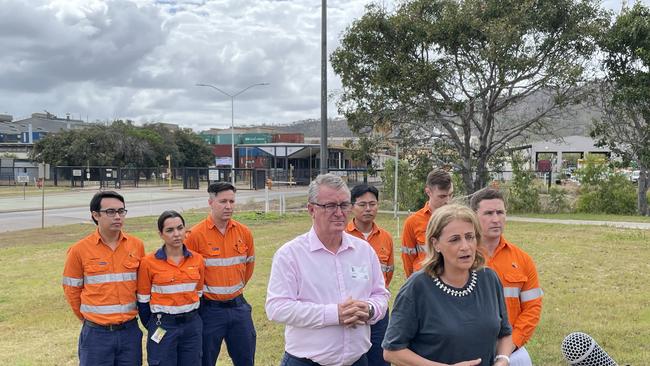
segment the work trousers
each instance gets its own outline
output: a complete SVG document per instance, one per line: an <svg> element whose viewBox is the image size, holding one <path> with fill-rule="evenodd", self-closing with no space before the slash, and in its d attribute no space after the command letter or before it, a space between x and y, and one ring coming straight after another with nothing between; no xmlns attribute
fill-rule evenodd
<svg viewBox="0 0 650 366"><path fill-rule="evenodd" d="M280 364L280 366L320 366L320 364L305 358L299 358L290 354L285 352ZM362 355L360 359L354 362L351 366L375 366L369 363L366 355Z"/></svg>
<svg viewBox="0 0 650 366"><path fill-rule="evenodd" d="M368 365L375 366L389 366L389 363L386 362L383 357L383 350L381 346L386 332L389 320L388 309L386 314L383 318L373 325L371 325L371 347L366 354L368 361Z"/></svg>
<svg viewBox="0 0 650 366"><path fill-rule="evenodd" d="M158 314L152 314L147 325L148 330L147 349L147 361L150 366L192 366L199 365L201 361L202 347L202 331L203 325L197 310L189 313L176 315ZM166 331L159 343L154 342L151 338L159 327Z"/></svg>
<svg viewBox="0 0 650 366"><path fill-rule="evenodd" d="M229 356L231 357L234 366L253 366L256 346L256 333L252 319L252 309L241 294L234 299L223 302L203 299L200 309L200 314L203 321L203 347L202 366L214 366L218 358L222 342L225 340Z"/></svg>
<svg viewBox="0 0 650 366"><path fill-rule="evenodd" d="M84 321L79 338L79 342L78 353L80 362L80 366L142 366L142 338L143 334L137 323L137 318L120 325L112 327L105 327Z"/></svg>

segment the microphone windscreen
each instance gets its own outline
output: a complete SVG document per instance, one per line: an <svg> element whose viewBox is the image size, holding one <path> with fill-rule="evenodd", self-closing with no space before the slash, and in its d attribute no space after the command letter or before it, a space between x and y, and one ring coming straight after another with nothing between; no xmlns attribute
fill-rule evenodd
<svg viewBox="0 0 650 366"><path fill-rule="evenodd" d="M587 334L580 332L573 332L564 338L562 345L562 353L570 365L577 366L617 366L617 364L597 343L592 337Z"/></svg>

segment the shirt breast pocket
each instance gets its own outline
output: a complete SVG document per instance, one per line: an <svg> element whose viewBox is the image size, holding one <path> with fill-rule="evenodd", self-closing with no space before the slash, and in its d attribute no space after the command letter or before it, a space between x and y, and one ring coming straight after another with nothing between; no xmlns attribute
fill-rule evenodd
<svg viewBox="0 0 650 366"><path fill-rule="evenodd" d="M528 277L523 274L519 273L506 273L505 275L504 273L504 278L507 282L503 284L504 287L508 286L509 287L518 287L520 290L528 280Z"/></svg>
<svg viewBox="0 0 650 366"><path fill-rule="evenodd" d="M200 278L200 274L198 269L196 268L190 268L186 270L185 271L185 272L188 278L192 280L198 281Z"/></svg>
<svg viewBox="0 0 650 366"><path fill-rule="evenodd" d="M109 268L108 262L100 259L101 260L93 260L88 263L84 265L84 270L85 274L89 276L98 275L107 272Z"/></svg>
<svg viewBox="0 0 650 366"><path fill-rule="evenodd" d="M137 258L129 256L123 263L123 266L129 271L137 271L140 262Z"/></svg>
<svg viewBox="0 0 650 366"><path fill-rule="evenodd" d="M168 284L175 282L175 277L173 273L156 273L153 277L153 283L161 285Z"/></svg>

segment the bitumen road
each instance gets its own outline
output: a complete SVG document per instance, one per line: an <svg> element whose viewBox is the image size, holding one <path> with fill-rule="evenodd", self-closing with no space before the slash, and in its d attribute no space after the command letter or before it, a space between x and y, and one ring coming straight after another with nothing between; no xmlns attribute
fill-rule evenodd
<svg viewBox="0 0 650 366"><path fill-rule="evenodd" d="M45 227L78 223L92 223L88 206L91 198L98 191L90 189L66 192L45 193L44 210L42 210L42 196L27 196L24 200L22 196L6 198L0 198L0 232L37 228L41 228L43 218ZM163 211L172 209L181 212L192 209L208 208L208 194L203 190L191 190L159 188L138 188L136 189L123 189L119 191L125 198L128 217L135 217L157 215ZM266 195L264 190L257 191L237 190L237 201L243 203L252 201L264 202ZM297 187L269 191L269 197L272 201L282 195L286 197L305 196L307 192L305 188Z"/></svg>

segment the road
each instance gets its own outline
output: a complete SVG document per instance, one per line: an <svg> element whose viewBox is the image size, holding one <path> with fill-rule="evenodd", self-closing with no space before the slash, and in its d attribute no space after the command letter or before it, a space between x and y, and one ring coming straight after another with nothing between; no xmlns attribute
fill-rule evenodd
<svg viewBox="0 0 650 366"><path fill-rule="evenodd" d="M192 209L207 208L207 193L203 192L177 190L172 192L158 191L137 191L121 192L125 197L129 217L151 216L160 214L162 211L171 209L181 212ZM61 195L54 195L46 200L46 208L44 214L45 227L78 223L91 223L88 204L93 192L72 192ZM39 202L37 208L33 202L26 202L21 198L5 199L0 202L0 232L13 231L27 229L40 228L42 221L40 203L40 198L33 200ZM263 202L265 198L265 191L245 191L239 190L236 198L240 202ZM285 197L306 196L307 190L299 188L295 188L282 191L273 191L270 195L270 199L276 198L284 193Z"/></svg>

